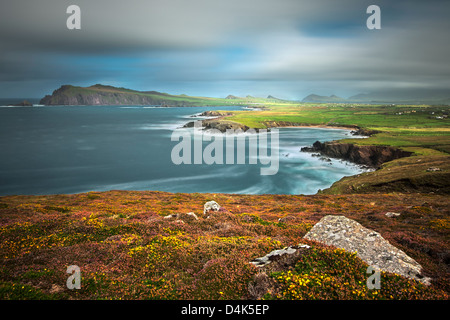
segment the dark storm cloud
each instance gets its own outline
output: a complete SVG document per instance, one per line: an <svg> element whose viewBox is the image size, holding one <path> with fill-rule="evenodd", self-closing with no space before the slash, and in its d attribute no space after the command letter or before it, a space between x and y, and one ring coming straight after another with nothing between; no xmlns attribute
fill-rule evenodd
<svg viewBox="0 0 450 320"><path fill-rule="evenodd" d="M46 0L32 1L3 1L0 16L0 96L6 96L16 91L14 95L45 94L64 83L87 85L100 82L146 90L156 89L176 93L211 95L229 94L234 88L245 94L276 94L289 98L300 98L314 90L321 94L335 94L347 95L386 88L450 88L450 47L448 40L450 5L441 1L368 1L346 0L342 1L260 0L218 0L98 1L79 0L69 1ZM382 9L382 29L371 31L366 28L366 8L375 2ZM66 7L75 3L81 7L81 30L67 30L66 25Z"/></svg>

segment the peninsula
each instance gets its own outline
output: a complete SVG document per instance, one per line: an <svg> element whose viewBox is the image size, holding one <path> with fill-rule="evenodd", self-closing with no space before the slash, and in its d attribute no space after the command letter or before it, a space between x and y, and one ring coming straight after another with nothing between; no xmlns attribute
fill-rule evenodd
<svg viewBox="0 0 450 320"><path fill-rule="evenodd" d="M176 95L154 91L140 91L124 88L119 88L113 86L98 84L87 87L83 87L70 85L63 85L51 94L46 96L40 100L40 104L49 106L64 105L151 105L165 107L211 106L238 105L245 105L249 104L256 105L276 101L280 104L281 100L275 100L271 95L267 98L257 98L249 96L245 97L238 97L230 95L225 98L202 97L190 96L184 94Z"/></svg>

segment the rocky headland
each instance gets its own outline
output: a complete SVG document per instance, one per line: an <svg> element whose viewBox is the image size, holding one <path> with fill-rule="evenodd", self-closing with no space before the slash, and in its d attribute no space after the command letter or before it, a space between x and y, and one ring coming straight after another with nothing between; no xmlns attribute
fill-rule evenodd
<svg viewBox="0 0 450 320"><path fill-rule="evenodd" d="M395 147L385 146L363 145L357 145L349 143L342 143L334 141L330 142L323 142L317 141L310 147L305 147L301 148L301 151L306 152L318 152L321 154L329 157L347 160L357 164L378 168L382 164L386 162L405 157L411 156L414 153L401 150Z"/></svg>

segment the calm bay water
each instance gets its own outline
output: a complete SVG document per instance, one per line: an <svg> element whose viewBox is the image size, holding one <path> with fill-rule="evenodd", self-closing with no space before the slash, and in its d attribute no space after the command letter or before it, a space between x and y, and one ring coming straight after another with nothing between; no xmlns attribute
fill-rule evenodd
<svg viewBox="0 0 450 320"><path fill-rule="evenodd" d="M23 194L51 194L114 190L155 190L175 192L201 192L263 194L313 194L345 176L358 174L363 170L354 165L336 160L329 163L299 151L302 146L310 145L316 141L327 141L341 139L349 135L349 130L309 128L280 128L279 152L280 160L278 174L270 176L260 176L260 168L268 166L247 164L239 165L174 165L171 160L171 150L178 142L170 140L173 130L192 120L190 116L214 108L208 107L176 108L159 108L134 106L65 106L61 107L0 107L0 195ZM217 110L239 110L241 107L221 107Z"/></svg>

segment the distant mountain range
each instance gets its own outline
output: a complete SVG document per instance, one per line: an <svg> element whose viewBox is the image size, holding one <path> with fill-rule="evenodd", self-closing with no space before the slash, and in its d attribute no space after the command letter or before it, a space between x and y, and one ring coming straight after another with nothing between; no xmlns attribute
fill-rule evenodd
<svg viewBox="0 0 450 320"><path fill-rule="evenodd" d="M368 93L363 93L351 96L348 98L339 97L335 95L327 96L311 94L304 98L301 102L312 103L386 103L409 104L450 104L450 90L418 90L414 91L398 90L393 90L389 91Z"/></svg>
<svg viewBox="0 0 450 320"><path fill-rule="evenodd" d="M341 102L346 102L346 99L339 97L335 95L327 96L323 96L314 94L310 94L302 100L302 102L321 103Z"/></svg>

